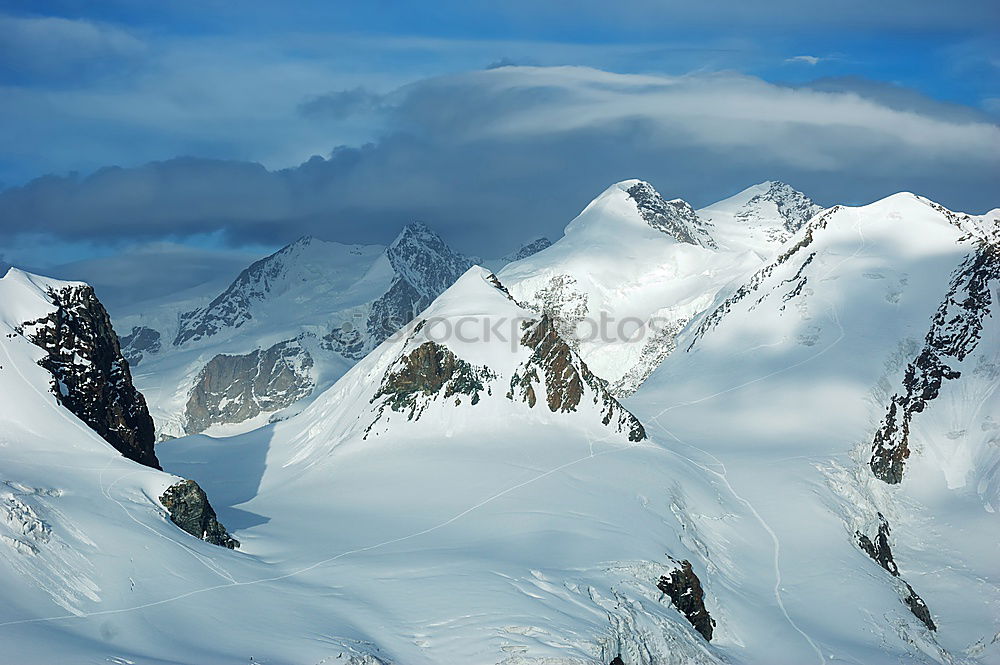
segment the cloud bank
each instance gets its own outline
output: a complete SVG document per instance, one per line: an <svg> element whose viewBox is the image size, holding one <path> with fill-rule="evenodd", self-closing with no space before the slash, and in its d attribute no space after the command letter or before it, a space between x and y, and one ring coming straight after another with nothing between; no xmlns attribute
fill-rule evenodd
<svg viewBox="0 0 1000 665"><path fill-rule="evenodd" d="M974 212L996 207L995 185L1000 174L1000 128L985 116L909 94L838 80L818 87L776 85L751 76L724 73L673 77L612 73L587 67L501 67L421 80L384 96L356 87L300 100L303 122L328 117L339 120L379 113L385 129L379 140L363 147L341 147L292 169L273 171L249 162L180 158L128 169L106 168L88 176L46 177L0 192L0 239L30 230L68 239L133 241L224 231L233 242L281 243L302 234L360 242L387 242L402 224L417 218L432 224L468 251L479 252L541 234L553 236L595 195L611 182L636 176L650 181L664 193L704 205L763 179L784 179L824 203L863 203L900 190L916 191L954 208Z"/></svg>

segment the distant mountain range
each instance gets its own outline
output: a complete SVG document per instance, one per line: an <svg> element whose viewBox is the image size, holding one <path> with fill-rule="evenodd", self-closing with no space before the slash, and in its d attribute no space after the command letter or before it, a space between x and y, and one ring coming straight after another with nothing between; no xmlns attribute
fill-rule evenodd
<svg viewBox="0 0 1000 665"><path fill-rule="evenodd" d="M228 288L146 308L111 321L89 287L10 270L0 287L0 547L3 551L0 638L10 662L331 663L479 663L577 665L873 663L991 663L999 661L1000 572L996 548L1000 494L1000 209L978 217L955 212L914 194L898 193L866 206L819 208L788 185L769 181L701 210L662 196L648 183L631 179L610 186L568 224L562 239L530 243L510 257L486 262L459 255L425 225L410 225L389 247L351 246L303 238L246 268Z"/></svg>
<svg viewBox="0 0 1000 665"><path fill-rule="evenodd" d="M717 292L768 257L819 208L786 184L767 181L699 212L680 199L667 201L650 184L635 180L614 184L570 223L554 247L545 237L529 242L505 257L486 261L454 252L431 228L419 223L407 226L389 246L351 246L304 237L246 268L224 292L147 306L116 317L124 354L136 370L137 386L147 395L160 439L201 432L235 434L294 413L428 305L475 262L496 271L514 263L501 276L519 298L535 311L546 311L560 331L611 386L611 392L622 397L635 390L673 347L675 336L691 318L708 307ZM599 312L614 317L615 340L576 340L575 323ZM636 332L646 337L643 344L631 343ZM612 225L620 216L631 222ZM606 241L616 244L610 253Z"/></svg>

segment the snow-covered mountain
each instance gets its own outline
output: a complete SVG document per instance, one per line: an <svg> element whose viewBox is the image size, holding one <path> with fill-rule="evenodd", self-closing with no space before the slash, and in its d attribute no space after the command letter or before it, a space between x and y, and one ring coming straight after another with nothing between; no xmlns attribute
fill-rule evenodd
<svg viewBox="0 0 1000 665"><path fill-rule="evenodd" d="M718 475L753 513L772 544L760 547L774 557L755 594L781 604L800 635L790 648L801 649L801 662L854 659L864 662L1000 662L997 619L1000 609L997 505L1000 498L1000 330L997 317L1000 282L1000 210L981 217L957 214L913 194L898 194L861 208L834 207L812 218L770 262L688 328L680 340L680 349L664 361L628 404L654 438L665 437L672 449Z"/></svg>
<svg viewBox="0 0 1000 665"><path fill-rule="evenodd" d="M0 281L0 509L0 577L5 599L0 629L5 631L3 661L23 663L45 663L97 658L103 651L112 659L115 649L100 647L146 622L138 615L116 617L114 612L79 633L70 624L91 609L170 588L175 581L200 579L206 585L218 579L210 559L229 556L238 544L218 521L204 491L195 483L160 471L153 447L152 422L141 396L134 389L104 308L86 284L51 280L12 269Z"/></svg>
<svg viewBox="0 0 1000 665"><path fill-rule="evenodd" d="M498 275L517 300L533 310L547 313L599 376L611 381L613 393L624 396L635 390L674 347L674 338L692 318L710 306L720 289L752 272L760 263L760 257L747 248L719 249L714 236L717 231L682 200L664 200L649 183L630 179L611 186L584 209L566 228L563 237L550 247L504 268Z"/></svg>
<svg viewBox="0 0 1000 665"><path fill-rule="evenodd" d="M548 322L519 307L492 274L473 267L400 335L383 343L298 416L227 441L198 435L160 445L167 468L193 470L241 544L234 552L189 538L167 520L166 508L193 492L174 478L123 459L77 421L40 414L47 426L33 431L34 409L57 409L53 393L4 411L5 526L18 543L2 571L6 602L0 616L6 656L20 662L98 661L200 663L286 662L407 663L474 662L611 662L620 654L647 652L665 662L719 662L706 639L726 634L705 604L713 602L697 581L705 573L685 532L687 496L712 496L717 490L690 465L675 463L647 440L639 422L615 400ZM27 357L16 365L38 386L49 380L26 339L4 339L5 358ZM465 341L442 330L450 326L493 327L495 316L511 320L513 336ZM32 398L32 388L13 383L4 388Z"/></svg>
<svg viewBox="0 0 1000 665"><path fill-rule="evenodd" d="M753 250L765 259L772 258L784 243L821 209L804 194L784 183L775 181L768 181L748 188L730 197L697 211L698 216L712 227L712 236L720 247L736 251Z"/></svg>
<svg viewBox="0 0 1000 665"><path fill-rule="evenodd" d="M196 505L202 495L168 475L122 458L56 401L60 386L43 364L46 352L16 330L50 315L56 304L21 310L21 297L0 299L1 320L9 321L0 388L31 399L0 411L0 466L14 501L0 525L14 541L42 532L53 545L7 558L0 632L6 655L17 662L317 663L481 663L571 665L879 663L992 663L1000 659L996 507L1000 501L1000 326L1000 210L978 218L951 212L926 199L902 193L858 209L836 206L813 216L769 258L723 247L718 223L695 222L681 203L658 200L635 181L611 188L572 223L563 239L527 260L540 272L544 255L587 280L582 303L611 307L645 288L650 302L677 295L664 287L737 259L744 262L704 303L672 336L674 348L630 397L619 399L593 362L601 354L563 332L567 308L541 308L505 276L531 279L520 260L498 275L473 266L400 330L383 341L297 414L225 440L198 434L159 444L156 453L166 470L197 481L241 548L231 551L180 534L165 510L179 500ZM646 283L626 257L653 271L657 253L664 270ZM251 307L244 329L265 316Z"/></svg>
<svg viewBox="0 0 1000 665"><path fill-rule="evenodd" d="M351 366L410 320L472 265L472 260L452 250L439 235L420 222L407 225L389 246L343 244L304 237L249 266L219 294L183 294L182 298L142 305L137 311L116 317L124 354L135 370L137 384L148 399L160 439L205 431L224 435L248 430L302 408L302 401L329 386ZM542 238L520 248L517 253L528 255L547 244Z"/></svg>

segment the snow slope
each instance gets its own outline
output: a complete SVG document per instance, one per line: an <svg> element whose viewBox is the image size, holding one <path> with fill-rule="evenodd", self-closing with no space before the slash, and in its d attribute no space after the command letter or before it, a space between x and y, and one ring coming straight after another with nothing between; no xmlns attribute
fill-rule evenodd
<svg viewBox="0 0 1000 665"><path fill-rule="evenodd" d="M772 538L774 602L781 601L803 632L798 642L818 645L815 661L889 662L894 656L909 662L998 662L1000 603L997 498L1000 463L996 422L1000 421L1000 328L997 323L1000 230L996 213L979 218L953 213L925 199L904 192L860 208L835 207L817 216L789 241L780 255L689 327L679 345L628 403L654 438L663 437L676 451L714 471L743 499ZM891 423L895 443L903 430L898 416L909 384L922 404L909 422L909 448L899 484L875 476L876 433ZM906 606L925 603L934 631ZM932 387L934 374L945 377L938 390Z"/></svg>
<svg viewBox="0 0 1000 665"><path fill-rule="evenodd" d="M575 340L578 350L595 372L613 383L616 394L631 393L673 348L674 338L689 320L709 306L719 289L755 270L761 260L750 251L718 251L713 232L684 201L666 201L647 183L630 179L611 186L584 209L566 228L563 237L550 247L503 269L498 275L517 299L536 311L547 311L557 320L564 335Z"/></svg>
<svg viewBox="0 0 1000 665"><path fill-rule="evenodd" d="M1000 335L996 324L998 215L972 218L902 193L862 208L835 207L811 219L769 263L724 289L678 337L678 347L630 398L620 403L558 331L553 319L521 305L512 287L474 266L399 333L389 337L297 415L227 440L198 435L162 443L156 450L165 469L199 481L242 546L235 553L177 533L153 498L176 478L126 461L57 408L33 346L16 335L0 337L0 387L19 401L0 410L0 467L11 489L0 528L14 549L1 568L7 602L0 612L0 638L12 662L259 663L503 663L507 664L816 663L989 663L997 661L997 432ZM918 397L925 402L911 416L900 483L876 477L873 455L904 451L899 436L877 439L896 403L898 414ZM45 310L36 288L0 286L0 321L7 330ZM699 580L673 600L664 579L684 579L685 561ZM711 639L694 625L696 588L703 592ZM937 391L911 391L941 377ZM908 605L920 609L923 602L933 630Z"/></svg>
<svg viewBox="0 0 1000 665"><path fill-rule="evenodd" d="M302 399L316 395L345 373L353 364L423 309L471 265L471 260L451 250L444 241L424 224L409 224L389 246L347 245L305 237L251 265L221 292L201 288L160 303L146 303L114 319L123 336L123 348L134 369L137 384L148 399L160 438L205 431L219 436L243 432L303 409ZM527 256L549 243L543 238L521 247L514 255ZM238 377L263 376L252 384Z"/></svg>
<svg viewBox="0 0 1000 665"><path fill-rule="evenodd" d="M86 662L223 663L406 662L604 663L621 654L632 662L715 662L737 643L721 616L712 647L656 589L656 580L677 566L667 556L691 561L699 575L711 564L699 557L699 543L713 533L711 519L726 519L722 507L710 508L718 488L658 447L632 439L616 418L605 423L595 397L608 398L600 383L586 384L576 412L506 396L501 389L536 356L529 347L496 338L484 343L437 342L480 371L487 384L476 404L466 392L428 394L420 418L390 409L372 430L364 425L380 406L369 397L412 351L431 340L431 324L414 323L401 338L388 340L299 416L228 441L196 436L160 445L166 465L199 479L244 546L234 553L187 537L167 522L153 499L174 478L123 460L77 422L61 416L49 395L33 389L44 382L27 343L4 336L4 389L25 397L16 412L4 409L3 467L9 485L5 528L38 543L6 558L0 628L7 656L20 663ZM472 269L423 315L428 322L524 313L481 269ZM574 355L557 354L575 372L585 368ZM688 515L688 503L704 504L710 514ZM547 377L534 383L540 395L550 394ZM27 422L46 422L45 430L33 431ZM716 611L712 585L705 602ZM691 531L705 519L707 533Z"/></svg>
<svg viewBox="0 0 1000 665"><path fill-rule="evenodd" d="M208 635L211 630L198 615L175 616L153 629L141 611L121 612L118 608L151 602L170 594L177 584L213 585L231 578L219 567L225 565L238 576L246 559L187 535L170 522L156 498L179 478L128 460L60 404L50 388L52 376L37 363L46 354L17 331L24 322L40 319L55 311L47 292L84 285L45 279L13 269L0 280L0 393L4 396L0 416L0 575L5 600L0 615L4 661L34 665L61 662L134 662L134 654L124 642L141 639L151 654L185 653L183 644L171 646L178 634ZM206 642L197 650L186 651L192 660L211 658L212 646ZM146 662L171 662L157 657Z"/></svg>
<svg viewBox="0 0 1000 665"><path fill-rule="evenodd" d="M773 258L784 243L822 209L811 201L807 196L784 183L776 181L767 181L748 188L732 196L697 211L698 216L712 226L712 236L721 247L732 250L752 250L763 259Z"/></svg>

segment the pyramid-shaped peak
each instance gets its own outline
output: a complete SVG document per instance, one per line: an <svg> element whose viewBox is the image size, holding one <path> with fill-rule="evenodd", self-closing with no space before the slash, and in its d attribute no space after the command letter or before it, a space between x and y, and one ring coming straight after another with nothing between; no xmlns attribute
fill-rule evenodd
<svg viewBox="0 0 1000 665"><path fill-rule="evenodd" d="M732 217L739 225L774 228L774 239L779 242L803 226L809 219L823 209L816 204L805 194L784 182L775 180L768 180L747 188L736 194L700 210L701 216L717 223L722 219Z"/></svg>
<svg viewBox="0 0 1000 665"><path fill-rule="evenodd" d="M441 240L441 236L425 223L420 221L414 221L403 226L399 233L391 244L391 246L395 246L403 242L413 239L419 239L423 238Z"/></svg>
<svg viewBox="0 0 1000 665"><path fill-rule="evenodd" d="M386 250L387 257L395 272L419 293L432 298L442 292L472 265L468 258L452 249L441 236L422 222L414 222L406 225L397 237Z"/></svg>

